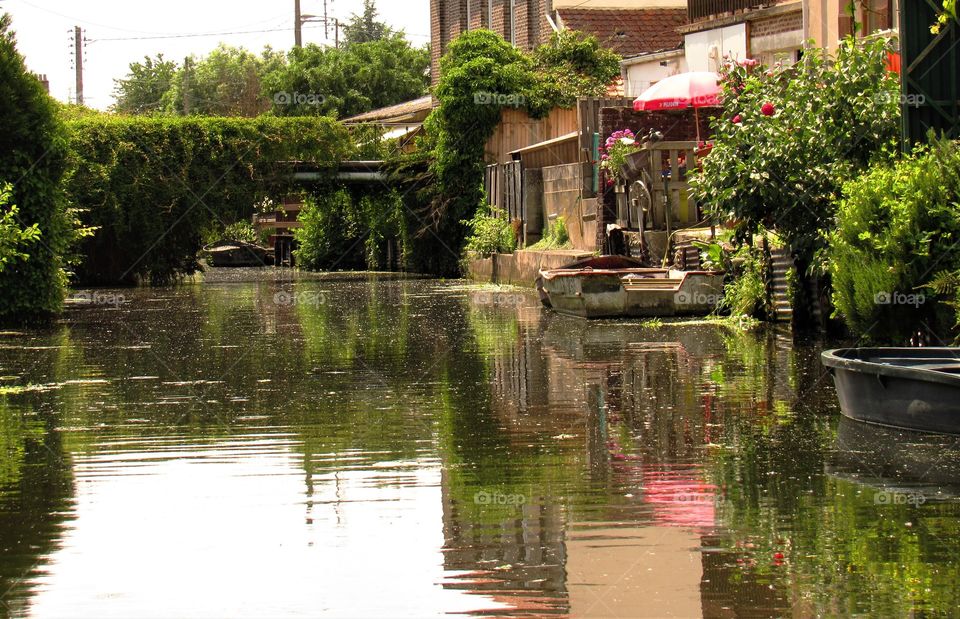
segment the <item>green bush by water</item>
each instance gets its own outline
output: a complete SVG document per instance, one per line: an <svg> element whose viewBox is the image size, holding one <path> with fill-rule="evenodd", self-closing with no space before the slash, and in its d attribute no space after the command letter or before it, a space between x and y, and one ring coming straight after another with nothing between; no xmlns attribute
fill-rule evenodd
<svg viewBox="0 0 960 619"><path fill-rule="evenodd" d="M944 305L935 302L937 291L926 287L941 271L960 271L960 150L956 143L932 138L932 145L892 165L877 165L843 187L844 198L839 203L836 229L827 235L828 245L826 256L833 284L832 299L837 312L854 334L871 340L901 342L917 329L947 328Z"/></svg>
<svg viewBox="0 0 960 619"><path fill-rule="evenodd" d="M83 223L97 228L96 234L81 245L83 260L78 269L79 280L90 284L165 283L200 268L196 258L206 233L249 218L258 204L268 197L275 199L295 189L286 161L308 161L332 173L339 162L349 156L352 146L347 129L328 118L167 118L94 116L69 122L71 170L65 182L70 201L84 210Z"/></svg>
<svg viewBox="0 0 960 619"><path fill-rule="evenodd" d="M406 267L408 242L402 201L396 192L379 187L374 191L351 190L345 187L331 187L319 188L306 196L299 217L302 227L293 231L298 244L295 256L299 267L311 270L382 269L392 267L387 262L386 242L394 242L399 254L396 259L402 269Z"/></svg>
<svg viewBox="0 0 960 619"><path fill-rule="evenodd" d="M552 225L545 229L542 238L536 243L526 249L541 251L555 249L566 249L571 247L569 236L565 220L562 216L558 216Z"/></svg>
<svg viewBox="0 0 960 619"><path fill-rule="evenodd" d="M464 249L466 253L487 256L497 253L511 253L516 249L517 241L512 227L506 216L492 207L479 209L472 219L465 222L470 231Z"/></svg>

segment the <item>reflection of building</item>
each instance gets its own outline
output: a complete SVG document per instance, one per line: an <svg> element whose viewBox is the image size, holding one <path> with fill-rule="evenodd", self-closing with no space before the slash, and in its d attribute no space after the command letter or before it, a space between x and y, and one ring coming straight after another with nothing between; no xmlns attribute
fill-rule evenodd
<svg viewBox="0 0 960 619"><path fill-rule="evenodd" d="M521 515L492 524L475 521L469 514L470 508L477 509L476 505L465 506L460 504L452 492L449 473L444 472L442 479L443 504L444 570L460 575L445 582L443 586L479 593L519 611L556 613L567 611L566 580L565 568L567 561L564 537L565 510L549 497L527 497L527 503L518 509Z"/></svg>

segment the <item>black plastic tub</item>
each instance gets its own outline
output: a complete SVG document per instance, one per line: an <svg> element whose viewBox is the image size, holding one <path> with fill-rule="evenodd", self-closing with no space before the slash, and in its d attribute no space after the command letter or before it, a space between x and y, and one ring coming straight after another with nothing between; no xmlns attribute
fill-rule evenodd
<svg viewBox="0 0 960 619"><path fill-rule="evenodd" d="M830 350L822 353L822 361L833 375L842 411L845 416L865 422L929 432L960 434L960 348L954 347L934 348L854 348Z"/></svg>

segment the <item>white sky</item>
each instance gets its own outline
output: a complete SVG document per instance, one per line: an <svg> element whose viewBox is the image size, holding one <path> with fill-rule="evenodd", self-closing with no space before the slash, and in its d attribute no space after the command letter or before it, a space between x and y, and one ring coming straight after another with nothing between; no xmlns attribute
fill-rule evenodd
<svg viewBox="0 0 960 619"><path fill-rule="evenodd" d="M293 44L293 0L163 0L159 2L140 0L0 0L0 12L10 12L19 48L32 72L48 75L53 96L63 101L72 100L74 88L74 73L72 61L72 28L78 25L85 29L87 44L84 63L84 92L86 105L102 109L112 104L113 80L125 76L131 63L162 52L166 58L181 61L189 54L204 55L222 42L259 52L266 45L286 52ZM404 29L412 43L419 45L429 41L429 0L376 0L380 19L397 29ZM343 20L362 11L363 0L328 0L328 13ZM324 41L323 24L307 24L304 29L304 43L332 43L333 33L331 28L330 41ZM303 14L323 15L324 0L301 0ZM218 33L273 30L269 32L177 38L143 38L174 35Z"/></svg>

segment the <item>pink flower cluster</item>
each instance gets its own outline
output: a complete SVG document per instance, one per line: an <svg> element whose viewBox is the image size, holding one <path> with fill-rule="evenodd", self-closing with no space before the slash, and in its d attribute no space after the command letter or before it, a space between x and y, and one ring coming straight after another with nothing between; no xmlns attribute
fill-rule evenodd
<svg viewBox="0 0 960 619"><path fill-rule="evenodd" d="M616 131L608 137L605 143L605 150L608 150L621 140L625 138L631 140L635 140L636 136L630 129L623 129L625 130Z"/></svg>

